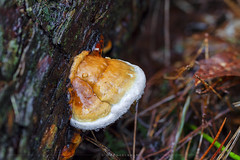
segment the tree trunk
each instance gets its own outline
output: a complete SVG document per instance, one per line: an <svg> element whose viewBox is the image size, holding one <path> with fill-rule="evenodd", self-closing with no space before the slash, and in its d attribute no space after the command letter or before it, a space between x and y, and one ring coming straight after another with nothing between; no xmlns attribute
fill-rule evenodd
<svg viewBox="0 0 240 160"><path fill-rule="evenodd" d="M68 77L73 58L83 50L91 50L101 34L103 34L105 38L113 40L116 46L120 48L131 35L136 28L143 13L146 9L148 3L132 0L107 0L95 1L87 0L83 1L61 0L50 1L40 0L2 0L0 3L0 99L0 159L56 159L58 158L65 143L65 138L69 125L69 119L71 115L71 111L68 104L67 89L69 82Z"/></svg>

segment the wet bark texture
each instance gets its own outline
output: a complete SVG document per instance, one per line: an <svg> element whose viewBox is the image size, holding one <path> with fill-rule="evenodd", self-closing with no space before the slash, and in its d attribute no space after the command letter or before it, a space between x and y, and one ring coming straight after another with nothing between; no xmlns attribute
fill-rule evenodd
<svg viewBox="0 0 240 160"><path fill-rule="evenodd" d="M101 34L114 42L115 46L121 48L124 43L138 26L141 17L146 9L147 2L123 0L107 0L95 1L87 0L83 1L59 0L52 1L38 0L2 0L0 3L0 99L0 159L56 159L59 157L61 150L66 143L65 139L69 124L69 119L71 112L68 104L67 91L69 70L73 61L73 57L78 54L83 50L91 50Z"/></svg>

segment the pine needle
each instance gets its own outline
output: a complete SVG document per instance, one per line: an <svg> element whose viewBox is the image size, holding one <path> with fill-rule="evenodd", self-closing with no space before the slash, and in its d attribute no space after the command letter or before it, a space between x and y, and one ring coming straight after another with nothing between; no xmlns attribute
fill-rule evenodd
<svg viewBox="0 0 240 160"><path fill-rule="evenodd" d="M221 132L226 121L226 118L225 118L218 132L213 141L209 147L205 152L201 158L199 159L202 160L203 160L213 146L216 141L218 138Z"/></svg>
<svg viewBox="0 0 240 160"><path fill-rule="evenodd" d="M228 138L230 136L231 132L230 130L228 134L222 143L221 144L221 145L214 154L211 158L210 160L214 160L214 159L220 151Z"/></svg>
<svg viewBox="0 0 240 160"><path fill-rule="evenodd" d="M222 158L224 155L226 151L227 151L231 144L233 145L231 146L235 145L237 139L238 139L240 132L240 126L238 129L232 137L228 143L226 147L222 147L224 148L222 153L218 156L217 160L223 159ZM238 160L240 160L240 156L239 156L236 154L232 152L230 152L232 149L232 147L230 151L230 148L227 154L228 157L228 155L232 158ZM224 159L226 157L225 155Z"/></svg>
<svg viewBox="0 0 240 160"><path fill-rule="evenodd" d="M214 139L212 137L205 133L203 133L203 138L207 140L208 142L212 143ZM240 160L240 156L232 152L230 152L229 157L230 157L235 160ZM214 144L215 147L219 148L221 146L221 142L220 144L217 140ZM190 128L194 130L198 128L194 125L190 125ZM228 150L225 148L229 148L229 146L223 146L221 150L223 151L225 149ZM218 160L219 160L221 159L223 155L221 155L221 154L225 154L223 152L222 153L218 156ZM237 134L237 132L240 132L240 127L239 127L235 134ZM231 144L230 142L231 140L228 142ZM220 158L220 155L222 156ZM200 132L199 133L200 135Z"/></svg>
<svg viewBox="0 0 240 160"><path fill-rule="evenodd" d="M101 149L102 149L102 150L108 158L109 159L120 160L111 150L99 142L92 138L86 136L85 139L86 140L97 146Z"/></svg>

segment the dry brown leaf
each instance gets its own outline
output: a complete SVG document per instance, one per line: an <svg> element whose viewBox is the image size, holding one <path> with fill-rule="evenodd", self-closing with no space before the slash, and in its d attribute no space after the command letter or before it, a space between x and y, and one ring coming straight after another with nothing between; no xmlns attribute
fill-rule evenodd
<svg viewBox="0 0 240 160"><path fill-rule="evenodd" d="M240 56L236 53L232 52L224 52L215 55L208 59L202 60L199 63L200 67L198 71L194 74L200 77L203 80L211 79L219 77L228 76L240 76L240 58L237 57ZM195 82L196 86L199 82L199 79L195 78Z"/></svg>

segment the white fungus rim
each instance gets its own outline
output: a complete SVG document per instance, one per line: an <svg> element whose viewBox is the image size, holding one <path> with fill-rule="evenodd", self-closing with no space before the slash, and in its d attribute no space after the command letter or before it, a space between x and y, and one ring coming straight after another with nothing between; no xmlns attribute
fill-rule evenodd
<svg viewBox="0 0 240 160"><path fill-rule="evenodd" d="M135 81L134 81L132 86L131 87L125 94L120 101L120 102L111 106L111 112L106 116L98 119L94 121L88 122L82 122L77 120L72 117L70 121L70 124L75 127L79 129L86 130L97 130L105 127L114 122L127 112L133 102L139 100L144 92L144 90L146 82L146 78L144 73L142 69L136 65L134 65L128 62L121 60L119 61L121 61L133 67L135 67L134 68L136 75Z"/></svg>

